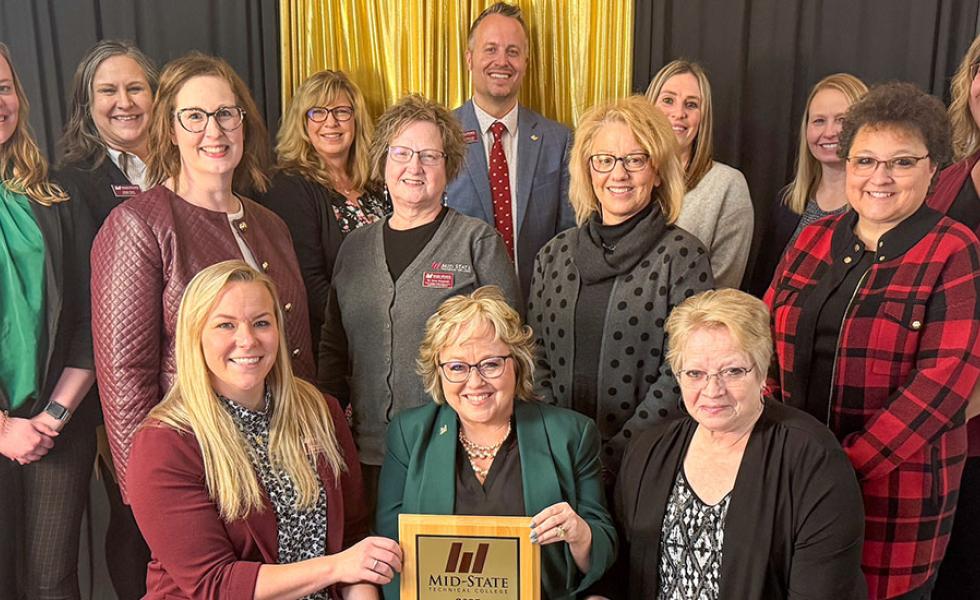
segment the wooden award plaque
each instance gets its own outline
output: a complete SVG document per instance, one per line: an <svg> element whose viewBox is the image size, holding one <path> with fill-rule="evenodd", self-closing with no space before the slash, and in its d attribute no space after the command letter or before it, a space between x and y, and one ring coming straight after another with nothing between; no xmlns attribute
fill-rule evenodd
<svg viewBox="0 0 980 600"><path fill-rule="evenodd" d="M415 515L401 514L399 518L399 535L404 555L400 594L401 600L541 600L541 581L540 546L531 543L530 517Z"/></svg>

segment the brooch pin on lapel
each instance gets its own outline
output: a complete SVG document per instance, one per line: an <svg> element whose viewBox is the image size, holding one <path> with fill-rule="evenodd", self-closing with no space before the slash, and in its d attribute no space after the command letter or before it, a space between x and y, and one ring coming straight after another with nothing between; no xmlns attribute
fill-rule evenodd
<svg viewBox="0 0 980 600"><path fill-rule="evenodd" d="M444 424L444 425L441 426L439 433L439 435L441 435L445 434L448 430L448 426Z"/></svg>
<svg viewBox="0 0 980 600"><path fill-rule="evenodd" d="M532 134L529 138L533 141L537 141L540 139L538 135L536 134Z"/></svg>

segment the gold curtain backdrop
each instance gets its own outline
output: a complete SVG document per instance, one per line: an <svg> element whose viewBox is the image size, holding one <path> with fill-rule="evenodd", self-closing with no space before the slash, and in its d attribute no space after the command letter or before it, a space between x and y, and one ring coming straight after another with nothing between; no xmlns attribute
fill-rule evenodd
<svg viewBox="0 0 980 600"><path fill-rule="evenodd" d="M465 60L468 26L492 0L280 0L281 21L282 99L285 107L297 86L308 76L326 68L346 71L362 90L375 117L404 94L416 92L455 108L471 96L469 75ZM572 128L585 110L600 101L627 95L632 91L633 0L519 0L530 29L530 60L519 102Z"/></svg>

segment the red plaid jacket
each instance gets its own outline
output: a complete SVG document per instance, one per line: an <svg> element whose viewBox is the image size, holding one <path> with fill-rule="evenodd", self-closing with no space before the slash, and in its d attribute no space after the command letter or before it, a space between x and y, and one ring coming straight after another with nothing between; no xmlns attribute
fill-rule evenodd
<svg viewBox="0 0 980 600"><path fill-rule="evenodd" d="M925 206L880 238L875 259L849 305L842 325L831 393L830 428L836 432L852 432L840 440L859 477L865 502L866 521L863 565L871 598L890 598L926 584L935 573L945 552L955 510L966 447L965 404L980 374L980 247L972 231ZM778 366L770 382L774 396L795 407L804 407L817 315L829 295L858 262L864 247L852 232L858 215L853 212L822 220L805 230L782 259L765 299L771 311Z"/></svg>

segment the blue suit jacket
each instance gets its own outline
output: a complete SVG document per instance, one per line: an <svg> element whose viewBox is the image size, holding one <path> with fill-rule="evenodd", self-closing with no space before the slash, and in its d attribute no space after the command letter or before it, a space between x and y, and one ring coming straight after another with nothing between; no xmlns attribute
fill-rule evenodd
<svg viewBox="0 0 980 600"><path fill-rule="evenodd" d="M519 105L518 112L518 144L516 208L518 274L525 303L529 292L534 260L539 249L558 233L575 225L574 213L568 201L568 163L572 138L570 129ZM464 131L476 131L480 136L474 143L468 143L464 167L458 177L450 183L447 189L447 204L463 214L482 219L494 226L493 206L488 173L488 159L473 104L471 99L453 112L461 123Z"/></svg>
<svg viewBox="0 0 980 600"><path fill-rule="evenodd" d="M532 516L555 503L565 501L589 524L593 535L589 573L580 574L565 544L550 544L542 547L542 588L545 599L571 598L593 584L612 564L615 558L616 532L605 504L605 492L600 478L598 431L593 421L576 412L542 403L515 401L514 409L526 514ZM458 417L449 405L432 403L398 413L388 427L386 456L380 479L376 530L383 536L398 540L398 514L454 514ZM384 589L386 598L398 598L398 578Z"/></svg>

